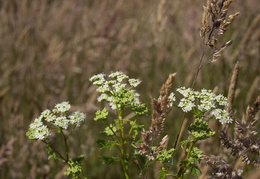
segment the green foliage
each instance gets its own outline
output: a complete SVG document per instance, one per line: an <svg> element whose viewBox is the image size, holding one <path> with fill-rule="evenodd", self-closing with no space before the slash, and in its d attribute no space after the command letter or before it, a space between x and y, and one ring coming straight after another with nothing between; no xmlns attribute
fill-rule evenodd
<svg viewBox="0 0 260 179"><path fill-rule="evenodd" d="M194 164L191 163L188 167L188 168L191 172L191 174L195 176L197 179L199 176L199 175L201 172L198 166Z"/></svg>
<svg viewBox="0 0 260 179"><path fill-rule="evenodd" d="M200 162L201 160L201 156L203 153L201 150L196 147L193 147L191 151L188 151L188 148L187 151L188 152L190 152L189 159L188 159L191 163Z"/></svg>
<svg viewBox="0 0 260 179"><path fill-rule="evenodd" d="M145 104L136 104L131 106L131 110L138 116L142 116L149 115L151 113Z"/></svg>
<svg viewBox="0 0 260 179"><path fill-rule="evenodd" d="M162 168L159 172L159 179L165 179L168 175L168 170L166 170L163 166Z"/></svg>
<svg viewBox="0 0 260 179"><path fill-rule="evenodd" d="M110 148L110 149L114 147L114 146L118 144L114 141L105 140L101 139L99 139L98 138L97 143L100 149L106 148Z"/></svg>
<svg viewBox="0 0 260 179"><path fill-rule="evenodd" d="M46 150L49 156L48 155L48 159L52 159L61 160L62 162L62 158L57 155L53 150L54 149L50 146L51 145L47 143L46 148Z"/></svg>
<svg viewBox="0 0 260 179"><path fill-rule="evenodd" d="M101 156L102 161L106 164L108 165L113 163L117 161L120 161L120 158L116 157L113 157Z"/></svg>
<svg viewBox="0 0 260 179"><path fill-rule="evenodd" d="M172 158L175 151L175 149L173 148L169 150L165 150L165 149L160 152L157 156L156 159L162 163L168 163Z"/></svg>
<svg viewBox="0 0 260 179"><path fill-rule="evenodd" d="M106 127L102 133L103 134L109 136L113 136L114 134L117 130L118 129L114 126L112 125L114 124L110 124L110 125Z"/></svg>
<svg viewBox="0 0 260 179"><path fill-rule="evenodd" d="M208 138L209 138L215 135L215 131L214 133L209 127L208 129L208 122L204 121L200 118L196 118L193 124L191 124L188 128L189 131L191 132L193 139L199 141L197 140L202 140Z"/></svg>
<svg viewBox="0 0 260 179"><path fill-rule="evenodd" d="M134 112L136 116L140 117L148 114L149 112L145 104L141 103L139 99L140 95L133 90L133 88L140 84L140 80L136 79L132 79L127 76L121 72L114 72L107 76L111 79L106 79L106 74L101 74L95 75L89 79L94 84L98 86L97 91L101 93L98 100L107 102L111 108L117 115L117 119L109 119L109 111L105 108L101 111L96 111L96 116L94 120L103 122L106 126L102 133L111 139L107 140L103 139L96 141L101 149L108 148L113 149L116 145L116 149L118 153L116 156L106 157L102 157L105 164L110 164L116 161L120 161L124 172L125 178L129 178L128 169L129 163L133 160L134 150L132 150L133 142L135 142L137 137L144 126L137 124L137 118L133 119L125 119L124 114Z"/></svg>
<svg viewBox="0 0 260 179"><path fill-rule="evenodd" d="M98 110L96 113L96 117L93 119L96 121L100 121L105 122L107 120L108 116L108 111L105 107L103 110Z"/></svg>
<svg viewBox="0 0 260 179"><path fill-rule="evenodd" d="M63 173L68 176L71 175L73 179L77 179L81 178L79 177L82 172L82 162L84 159L84 155L80 155L79 157L75 158L69 160L68 162L69 168L68 166L67 170Z"/></svg>

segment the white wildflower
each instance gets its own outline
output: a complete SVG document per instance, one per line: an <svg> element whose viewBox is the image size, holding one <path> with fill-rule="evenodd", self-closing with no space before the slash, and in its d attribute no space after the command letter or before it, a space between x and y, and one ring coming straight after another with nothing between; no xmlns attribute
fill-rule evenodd
<svg viewBox="0 0 260 179"><path fill-rule="evenodd" d="M175 94L172 92L171 92L168 98L169 100L169 106L167 107L172 107L173 106L173 102L176 101Z"/></svg>
<svg viewBox="0 0 260 179"><path fill-rule="evenodd" d="M113 85L114 91L118 92L125 88L126 86L126 84L116 83Z"/></svg>
<svg viewBox="0 0 260 179"><path fill-rule="evenodd" d="M192 110L192 108L196 106L193 102L193 101L183 98L180 100L180 104L179 102L178 107L183 108L181 109L185 112L188 112Z"/></svg>
<svg viewBox="0 0 260 179"><path fill-rule="evenodd" d="M101 73L96 75L95 75L90 78L90 81L94 83L93 84L98 86L103 85L104 81L105 83L105 77L104 79L105 75L106 74Z"/></svg>
<svg viewBox="0 0 260 179"><path fill-rule="evenodd" d="M76 124L76 126L80 126L80 123L84 121L86 119L86 115L83 113L77 111L77 112L72 113L69 117L71 125L72 124Z"/></svg>
<svg viewBox="0 0 260 179"><path fill-rule="evenodd" d="M34 139L36 139L43 140L45 137L50 135L50 133L47 127L48 126L43 125L41 126L40 126L36 129L34 131Z"/></svg>
<svg viewBox="0 0 260 179"><path fill-rule="evenodd" d="M130 85L130 86L135 87L137 87L141 82L141 80L139 79L130 79L128 80Z"/></svg>
<svg viewBox="0 0 260 179"><path fill-rule="evenodd" d="M194 90L190 88L180 87L175 91L177 91L181 94L187 99L191 101L194 101L195 99L195 94L196 94Z"/></svg>
<svg viewBox="0 0 260 179"><path fill-rule="evenodd" d="M126 79L129 78L129 77L122 72L120 71L116 71L118 72L112 72L109 76L109 77L114 78L119 82L121 82Z"/></svg>
<svg viewBox="0 0 260 179"><path fill-rule="evenodd" d="M40 118L36 118L33 123L30 124L29 129L29 130L26 135L30 138L28 139L36 139L43 140L46 136L50 135L50 133L47 127L47 126L44 125Z"/></svg>
<svg viewBox="0 0 260 179"><path fill-rule="evenodd" d="M47 109L42 112L40 117L41 117L47 121L48 122L52 122L56 120L56 116L50 111L52 110Z"/></svg>
<svg viewBox="0 0 260 179"><path fill-rule="evenodd" d="M121 105L117 104L119 102L117 102L115 97L113 96L108 96L108 98L106 99L108 103L111 108L111 109L116 110L118 106L119 108L120 106Z"/></svg>
<svg viewBox="0 0 260 179"><path fill-rule="evenodd" d="M69 111L70 107L71 109L71 104L70 106L69 102L63 102L55 105L55 109L52 111L55 113L63 113Z"/></svg>
<svg viewBox="0 0 260 179"><path fill-rule="evenodd" d="M214 101L215 100L211 100L203 99L202 101L201 99L199 106L198 104L198 109L201 111L208 111L215 108L216 107Z"/></svg>
<svg viewBox="0 0 260 179"><path fill-rule="evenodd" d="M139 98L140 96L141 95L133 90L130 90L130 92L132 92L134 97L134 101L132 101L136 104L141 104L141 102Z"/></svg>
<svg viewBox="0 0 260 179"><path fill-rule="evenodd" d="M54 125L58 126L64 129L67 129L70 121L64 116L60 116L59 118L58 116L54 122Z"/></svg>
<svg viewBox="0 0 260 179"><path fill-rule="evenodd" d="M229 115L227 111L225 110L220 109L216 109L212 111L212 116L213 114L216 118L217 119L219 120L221 124L230 123L232 123L233 120L232 119Z"/></svg>
<svg viewBox="0 0 260 179"><path fill-rule="evenodd" d="M110 89L109 85L106 83L104 83L104 84L98 87L97 90L98 92L103 93L108 92Z"/></svg>
<svg viewBox="0 0 260 179"><path fill-rule="evenodd" d="M33 123L31 123L29 127L32 129L36 129L38 127L43 125L43 123L40 118L36 118Z"/></svg>
<svg viewBox="0 0 260 179"><path fill-rule="evenodd" d="M102 101L109 101L109 96L107 94L103 93L97 98L97 101L101 102Z"/></svg>
<svg viewBox="0 0 260 179"><path fill-rule="evenodd" d="M215 97L216 102L217 101L219 105L225 106L229 105L227 103L227 98L225 97L221 94L220 94L216 96Z"/></svg>
<svg viewBox="0 0 260 179"><path fill-rule="evenodd" d="M116 83L118 82L115 80L109 80L111 81L107 81L108 86L111 86L115 84Z"/></svg>

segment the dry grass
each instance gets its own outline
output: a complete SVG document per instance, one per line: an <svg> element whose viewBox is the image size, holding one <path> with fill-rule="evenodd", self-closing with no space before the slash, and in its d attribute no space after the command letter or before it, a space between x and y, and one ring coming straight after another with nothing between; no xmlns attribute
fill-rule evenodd
<svg viewBox="0 0 260 179"><path fill-rule="evenodd" d="M101 151L98 150L93 137L97 135L100 127L93 123L93 116L95 109L99 108L95 100L95 94L88 80L93 74L120 70L143 80L139 93L144 94L143 101L150 102L150 96L157 96L161 85L168 75L173 72L177 72L179 77L175 79L175 85L190 85L198 63L199 55L199 29L204 0L191 0L175 1L157 0L144 1L134 0L128 1L96 0L54 1L44 0L40 1L20 0L1 0L0 5L0 109L1 124L0 129L0 178L55 178L59 178L62 168L60 164L47 160L44 146L36 142L32 143L25 136L28 125L41 111L67 99L78 108L87 113L88 119L85 125L80 128L75 138L71 143L74 147L72 153L77 154L83 152L87 156L86 171L90 178L112 178L119 175L119 166L114 167L102 165L97 158ZM216 87L227 95L230 75L237 60L240 59L239 79L235 96L234 105L236 115L241 116L246 106L254 100L259 92L259 34L259 12L257 0L237 0L231 7L232 13L240 10L240 15L223 37L223 41L231 38L235 41L232 46L227 48L221 59L216 63L203 69L196 83L197 89L202 87L212 89ZM165 130L169 131L169 143L173 143L178 124L175 120L166 120L166 126ZM176 119L181 118L180 114L174 114Z"/></svg>

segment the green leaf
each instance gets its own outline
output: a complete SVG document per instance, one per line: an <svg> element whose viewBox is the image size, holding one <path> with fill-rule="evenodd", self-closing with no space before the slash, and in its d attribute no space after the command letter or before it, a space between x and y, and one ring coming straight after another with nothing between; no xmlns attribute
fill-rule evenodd
<svg viewBox="0 0 260 179"><path fill-rule="evenodd" d="M46 147L47 152L49 156L48 155L48 160L52 159L61 160L63 159L57 155L53 150L50 145L51 144L47 144Z"/></svg>
<svg viewBox="0 0 260 179"><path fill-rule="evenodd" d="M150 113L150 112L146 106L145 104L133 104L131 108L132 111L135 112L136 115L140 116L145 115L149 115Z"/></svg>
<svg viewBox="0 0 260 179"><path fill-rule="evenodd" d="M201 173L201 172L197 165L193 164L189 164L191 165L188 167L190 170L192 175L196 176L196 178L198 178L200 173Z"/></svg>
<svg viewBox="0 0 260 179"><path fill-rule="evenodd" d="M188 128L188 129L192 134L193 137L196 141L201 140L208 138L209 138L215 135L215 131L214 133L209 127L208 129L208 122L204 121L200 118L196 118L194 122L194 123L191 124Z"/></svg>
<svg viewBox="0 0 260 179"><path fill-rule="evenodd" d="M102 133L103 134L107 136L113 136L116 131L116 127L111 124L110 125L106 127Z"/></svg>
<svg viewBox="0 0 260 179"><path fill-rule="evenodd" d="M117 143L113 141L111 141L99 139L98 141L97 139L97 143L100 149L106 148L110 148L114 147Z"/></svg>
<svg viewBox="0 0 260 179"><path fill-rule="evenodd" d="M157 156L156 159L163 163L167 163L171 160L173 155L175 151L175 149L173 148L169 150L165 150L167 149L161 151Z"/></svg>
<svg viewBox="0 0 260 179"><path fill-rule="evenodd" d="M119 161L121 160L117 157L113 157L101 156L101 160L102 159L104 163L108 165L117 161Z"/></svg>
<svg viewBox="0 0 260 179"><path fill-rule="evenodd" d="M162 168L159 172L159 179L165 179L167 175L167 171L163 166Z"/></svg>
<svg viewBox="0 0 260 179"><path fill-rule="evenodd" d="M189 160L193 163L196 161L200 162L201 160L201 156L203 153L201 150L196 147L193 147L192 151L191 152ZM188 152L188 149L187 150Z"/></svg>
<svg viewBox="0 0 260 179"><path fill-rule="evenodd" d="M108 111L105 107L102 111L100 110L99 109L96 113L96 117L93 119L96 121L103 121L103 122L107 120L108 116Z"/></svg>
<svg viewBox="0 0 260 179"><path fill-rule="evenodd" d="M180 142L180 146L183 150L185 144L189 142L189 140L184 140Z"/></svg>
<svg viewBox="0 0 260 179"><path fill-rule="evenodd" d="M72 175L72 178L75 179L81 178L79 177L81 172L82 172L82 160L84 160L84 155L80 155L80 156L69 160L68 163L69 167L67 169L64 173L64 175L68 175L66 176Z"/></svg>

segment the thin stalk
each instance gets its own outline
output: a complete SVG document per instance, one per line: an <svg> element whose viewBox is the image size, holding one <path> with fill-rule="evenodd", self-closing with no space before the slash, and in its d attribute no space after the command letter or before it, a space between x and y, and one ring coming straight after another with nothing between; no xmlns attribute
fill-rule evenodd
<svg viewBox="0 0 260 179"><path fill-rule="evenodd" d="M187 170L187 168L191 163L189 160L188 162L181 166L181 167L177 175L177 178L179 179L183 178L184 175L186 170ZM192 141L189 147L187 154L185 158L187 160L190 158L193 148L196 142L196 140L192 140Z"/></svg>
<svg viewBox="0 0 260 179"><path fill-rule="evenodd" d="M123 168L125 179L129 179L128 164L127 158L126 145L126 141L124 133L123 119L122 114L122 109L121 109L119 110L118 111L118 115L119 127L120 135L121 141L120 139L121 149L120 148L121 156L122 156L121 163Z"/></svg>
<svg viewBox="0 0 260 179"><path fill-rule="evenodd" d="M199 63L197 70L192 83L191 88L194 88L196 82L200 71L203 66L202 67L202 62L205 55L206 48L205 47L205 37L203 37L202 40L202 45L201 43L202 49L202 50Z"/></svg>
<svg viewBox="0 0 260 179"><path fill-rule="evenodd" d="M63 137L65 146L65 149L66 161L70 160L69 159L69 152L67 140L68 139L65 135L62 129L61 128L61 133Z"/></svg>
<svg viewBox="0 0 260 179"><path fill-rule="evenodd" d="M196 82L199 74L203 66L202 65L203 57L204 59L206 49L205 44L205 35L202 39L201 45L202 47L202 51L200 57L199 64L195 75L192 83L191 88L194 88ZM184 120L186 116L186 113L184 113L182 119L178 132L178 134L175 141L174 148L176 148L179 143L180 140L183 135L184 131L185 130L180 130L185 127L184 124Z"/></svg>
<svg viewBox="0 0 260 179"><path fill-rule="evenodd" d="M181 123L178 130L178 134L175 141L174 146L175 150L179 142L181 136L179 135L182 135L181 132L182 134L181 130L182 132L181 128L182 129L184 122L184 118L185 120L186 113L183 113L183 114L182 118Z"/></svg>
<svg viewBox="0 0 260 179"><path fill-rule="evenodd" d="M60 157L60 159L61 159L67 164L68 164L68 160L66 160L66 158L61 155L54 147L51 147L49 143L43 140L44 143L51 148L52 151Z"/></svg>

